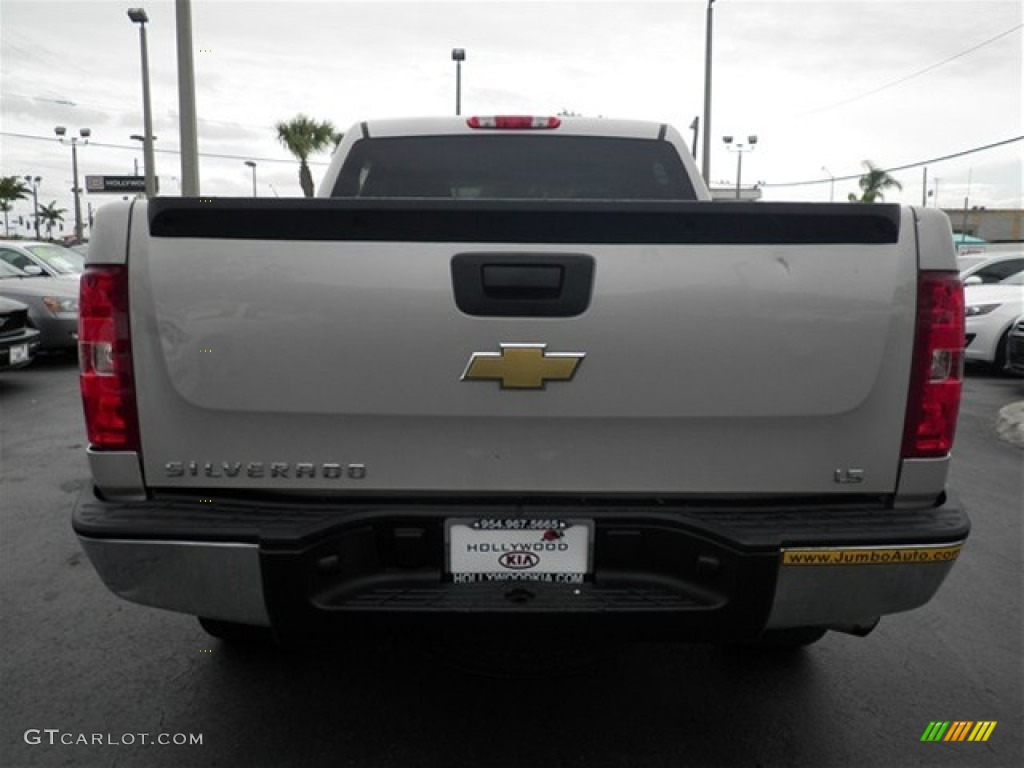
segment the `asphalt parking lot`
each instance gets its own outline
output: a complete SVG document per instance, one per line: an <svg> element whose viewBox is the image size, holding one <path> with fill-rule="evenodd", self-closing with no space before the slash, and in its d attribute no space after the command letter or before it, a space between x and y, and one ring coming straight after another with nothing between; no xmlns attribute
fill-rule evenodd
<svg viewBox="0 0 1024 768"><path fill-rule="evenodd" d="M867 639L833 634L802 654L784 657L729 651L710 646L643 643L622 646L579 674L514 677L469 672L457 648L422 650L422 638L398 637L379 643L289 651L267 649L233 650L206 636L192 618L137 606L115 598L102 586L76 542L68 521L75 496L88 480L74 360L57 358L0 377L0 639L4 653L0 665L0 766L402 766L630 766L1018 766L1024 763L1024 706L1022 654L1022 449L997 436L997 414L1008 403L1024 400L1023 382L973 370L966 383L951 483L968 506L974 526L968 546L936 599L919 611L887 618ZM996 721L988 742L921 742L930 721Z"/></svg>

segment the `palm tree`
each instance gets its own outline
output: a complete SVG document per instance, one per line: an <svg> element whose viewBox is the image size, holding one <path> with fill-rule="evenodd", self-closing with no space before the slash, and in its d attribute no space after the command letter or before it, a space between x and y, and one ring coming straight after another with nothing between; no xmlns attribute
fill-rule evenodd
<svg viewBox="0 0 1024 768"><path fill-rule="evenodd" d="M325 150L332 144L336 147L341 138L330 121L317 122L303 114L300 114L288 122L280 122L276 124L278 139L300 162L299 179L305 197L314 197L314 186L307 160L311 154Z"/></svg>
<svg viewBox="0 0 1024 768"><path fill-rule="evenodd" d="M45 223L47 230L47 237L52 240L52 230L54 225L63 221L63 215L67 212L66 209L58 208L55 200L46 205L39 205L38 214L39 219Z"/></svg>
<svg viewBox="0 0 1024 768"><path fill-rule="evenodd" d="M8 199L0 199L0 211L2 211L4 215L4 227L6 236L10 238L10 233L8 217L8 213L13 210L13 205Z"/></svg>
<svg viewBox="0 0 1024 768"><path fill-rule="evenodd" d="M9 229L8 214L13 208L13 202L20 199L27 199L30 191L27 185L17 176L0 177L0 209L4 214L4 223L5 233L9 236Z"/></svg>
<svg viewBox="0 0 1024 768"><path fill-rule="evenodd" d="M854 193L850 193L848 197L849 202L872 203L884 200L884 190L893 189L902 190L902 185L886 171L875 166L869 160L865 160L863 164L867 171L859 180L859 185L862 190L862 194L859 198Z"/></svg>

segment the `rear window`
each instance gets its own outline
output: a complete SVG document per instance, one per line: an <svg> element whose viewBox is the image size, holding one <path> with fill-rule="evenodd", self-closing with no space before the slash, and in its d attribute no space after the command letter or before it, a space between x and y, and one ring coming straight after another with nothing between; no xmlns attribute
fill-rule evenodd
<svg viewBox="0 0 1024 768"><path fill-rule="evenodd" d="M696 195L677 152L669 142L657 140L570 136L489 134L476 136L440 136L364 139L353 145L333 188L332 197L494 199L696 200Z"/></svg>

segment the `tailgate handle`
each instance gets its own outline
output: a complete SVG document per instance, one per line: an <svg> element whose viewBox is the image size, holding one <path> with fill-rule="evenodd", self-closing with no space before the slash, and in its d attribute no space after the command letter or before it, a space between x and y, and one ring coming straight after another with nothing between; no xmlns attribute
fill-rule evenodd
<svg viewBox="0 0 1024 768"><path fill-rule="evenodd" d="M564 267L560 265L519 265L485 264L482 267L482 284L484 294L490 298L514 300L550 300L559 298L564 284Z"/></svg>
<svg viewBox="0 0 1024 768"><path fill-rule="evenodd" d="M491 317L526 316L549 317L569 317L581 314L588 308L593 290L594 257L584 254L538 253L462 253L454 255L451 264L454 298L459 309L469 315Z"/></svg>

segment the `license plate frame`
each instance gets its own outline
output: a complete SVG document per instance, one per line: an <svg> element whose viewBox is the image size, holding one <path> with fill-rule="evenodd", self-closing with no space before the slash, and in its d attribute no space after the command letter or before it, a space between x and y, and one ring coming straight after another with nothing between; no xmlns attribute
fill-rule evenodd
<svg viewBox="0 0 1024 768"><path fill-rule="evenodd" d="M592 575L593 565L594 525L592 519L532 518L451 518L445 521L445 574L447 579L458 584L486 582L543 582L567 584L582 584Z"/></svg>

